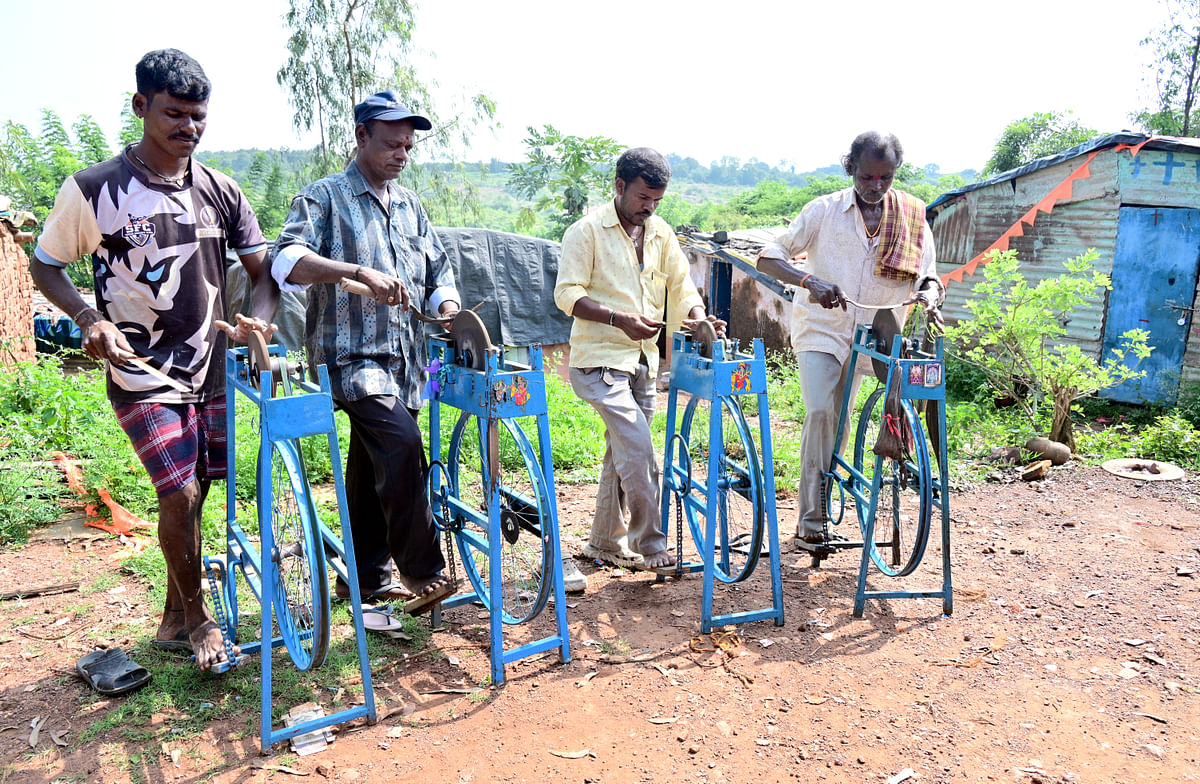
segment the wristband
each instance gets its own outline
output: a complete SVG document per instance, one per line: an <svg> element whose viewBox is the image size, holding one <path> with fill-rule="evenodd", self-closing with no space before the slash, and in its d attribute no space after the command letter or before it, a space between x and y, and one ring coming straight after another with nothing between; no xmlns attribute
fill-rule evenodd
<svg viewBox="0 0 1200 784"><path fill-rule="evenodd" d="M94 310L94 308L90 306L86 306L79 311L72 317L72 321L78 325L80 317L90 310Z"/></svg>
<svg viewBox="0 0 1200 784"><path fill-rule="evenodd" d="M356 281L360 281L359 276L359 274L361 270L361 266L357 266L354 275L354 280Z"/></svg>
<svg viewBox="0 0 1200 784"><path fill-rule="evenodd" d="M805 283L808 278L812 277L812 273L807 273L801 280L799 285L801 288L805 288Z"/></svg>
<svg viewBox="0 0 1200 784"><path fill-rule="evenodd" d="M615 317L617 313L615 309L610 311L610 316L608 322L609 326L614 326Z"/></svg>

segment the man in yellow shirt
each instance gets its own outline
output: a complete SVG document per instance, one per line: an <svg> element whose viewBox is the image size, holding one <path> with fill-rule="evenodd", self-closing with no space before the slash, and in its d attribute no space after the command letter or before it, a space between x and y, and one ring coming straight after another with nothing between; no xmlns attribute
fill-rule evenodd
<svg viewBox="0 0 1200 784"><path fill-rule="evenodd" d="M684 327L706 319L723 335L725 323L705 314L702 300L689 275L689 264L669 224L653 214L666 191L671 169L663 156L650 148L632 148L621 155L615 167L615 199L572 225L564 235L554 301L574 319L570 343L570 380L577 395L595 408L606 425L606 449L589 543L583 549L584 556L622 567L663 572L673 570L676 562L661 528L659 470L649 428L655 409L655 382L658 364L657 338L660 328L677 329L685 312Z"/></svg>

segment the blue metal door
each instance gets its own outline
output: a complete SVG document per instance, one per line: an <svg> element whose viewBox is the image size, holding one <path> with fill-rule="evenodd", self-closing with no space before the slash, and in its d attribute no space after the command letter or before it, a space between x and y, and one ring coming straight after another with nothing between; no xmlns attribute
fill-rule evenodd
<svg viewBox="0 0 1200 784"><path fill-rule="evenodd" d="M1129 329L1140 328L1150 331L1151 355L1138 366L1146 375L1101 393L1105 397L1124 402L1170 404L1175 402L1192 314L1190 310L1196 294L1197 276L1200 265L1200 210L1179 208L1121 207L1112 279L1113 289L1109 294L1103 342L1105 360L1112 348L1120 345L1120 335Z"/></svg>

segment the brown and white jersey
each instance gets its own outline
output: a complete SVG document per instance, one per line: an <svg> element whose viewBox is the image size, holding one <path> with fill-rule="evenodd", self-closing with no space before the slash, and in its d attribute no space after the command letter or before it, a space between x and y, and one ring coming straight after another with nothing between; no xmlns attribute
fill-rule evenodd
<svg viewBox="0 0 1200 784"><path fill-rule="evenodd" d="M63 183L34 254L39 262L62 267L91 253L97 308L121 330L135 352L192 390L189 395L172 389L132 365L109 367L108 395L117 402L196 402L222 394L226 337L212 322L225 314L225 256L227 246L244 255L266 248L255 214L234 180L193 160L182 188L150 183L129 158L128 148L123 154L72 175Z"/></svg>

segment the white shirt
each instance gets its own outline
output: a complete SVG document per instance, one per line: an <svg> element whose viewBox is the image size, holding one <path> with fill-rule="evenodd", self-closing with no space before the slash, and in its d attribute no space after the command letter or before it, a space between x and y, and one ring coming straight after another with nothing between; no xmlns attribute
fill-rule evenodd
<svg viewBox="0 0 1200 784"><path fill-rule="evenodd" d="M789 262L802 252L808 257L800 266L803 271L839 287L847 298L866 305L895 305L907 299L928 280L936 281L940 292L944 290L937 276L933 236L927 224L924 228L923 254L917 278L912 283L877 277L874 273L877 260L879 237L868 238L861 213L857 207L853 187L814 200L806 205L785 233L759 253L759 258L774 258ZM840 307L828 309L811 300L806 290L797 289L794 297L790 339L794 352L817 351L831 354L843 363L848 359L856 324L872 322L877 310L848 305L845 312Z"/></svg>

